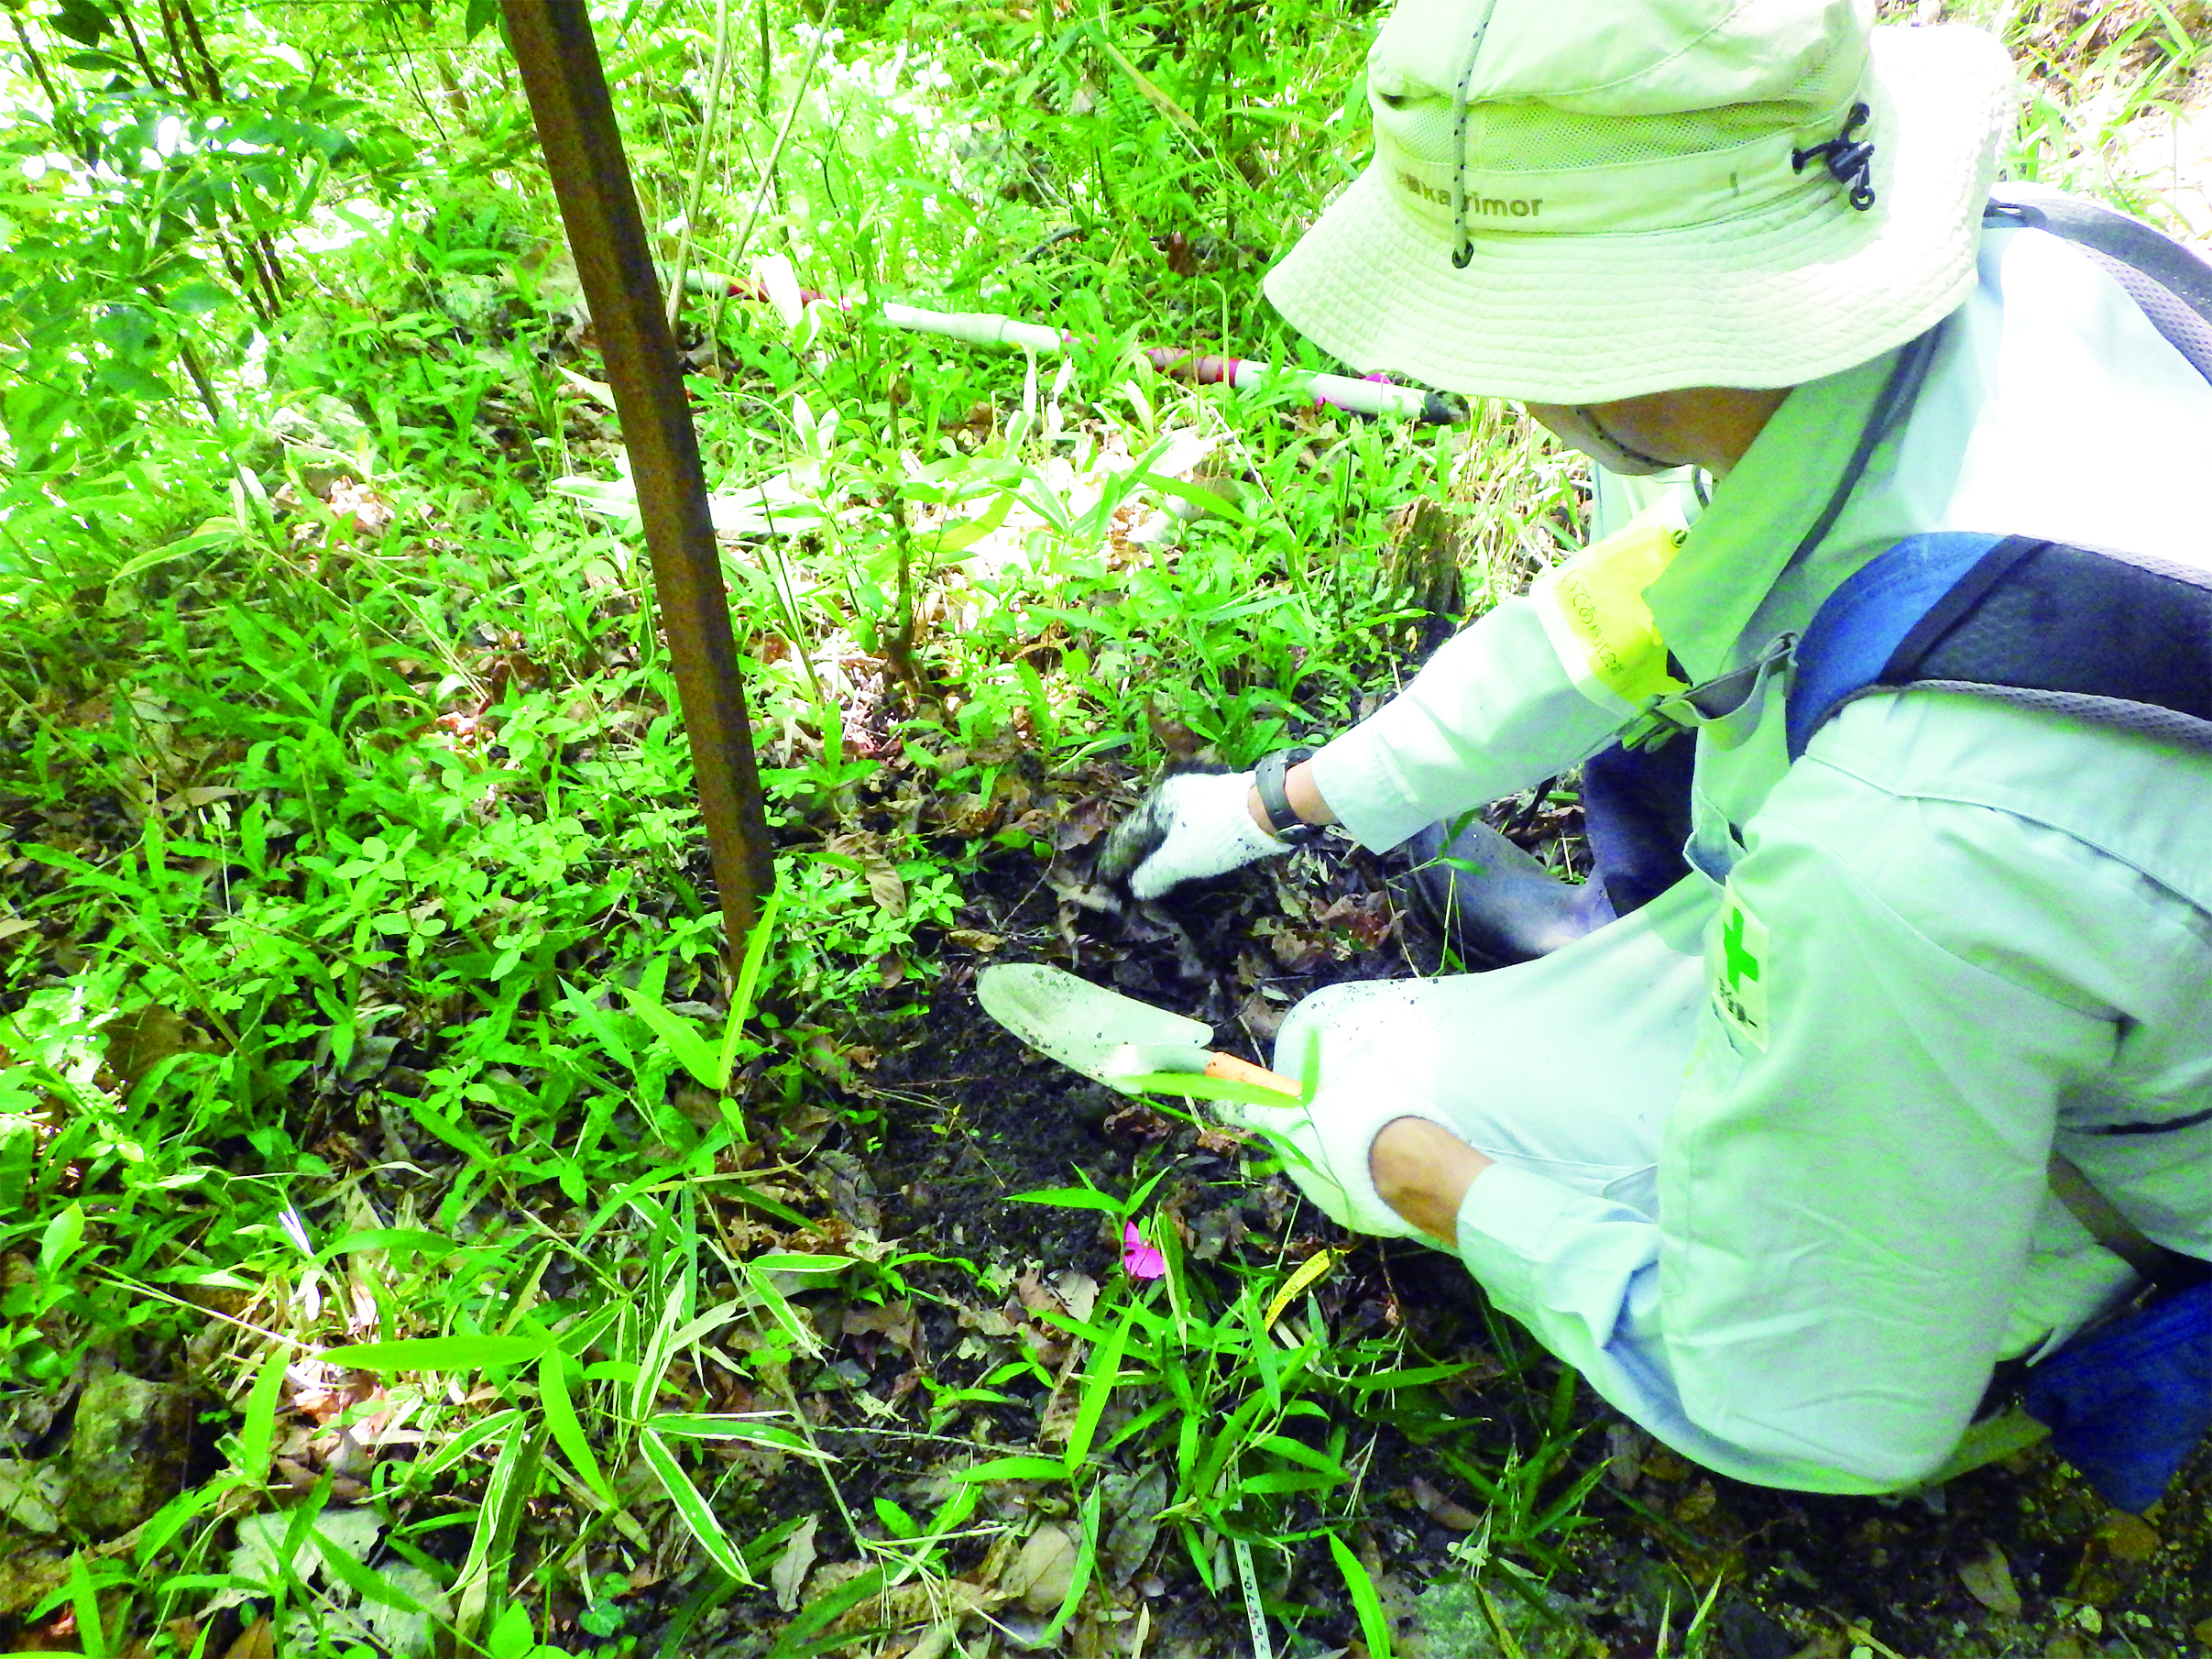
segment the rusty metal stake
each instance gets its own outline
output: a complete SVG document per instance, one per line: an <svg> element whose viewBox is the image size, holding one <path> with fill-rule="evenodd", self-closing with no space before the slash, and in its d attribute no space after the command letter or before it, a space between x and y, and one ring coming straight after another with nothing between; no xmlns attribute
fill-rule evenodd
<svg viewBox="0 0 2212 1659"><path fill-rule="evenodd" d="M741 953L773 880L773 868L747 710L695 431L599 58L583 0L502 0L503 12L614 392L649 549L662 621L670 649L725 921L727 951Z"/></svg>

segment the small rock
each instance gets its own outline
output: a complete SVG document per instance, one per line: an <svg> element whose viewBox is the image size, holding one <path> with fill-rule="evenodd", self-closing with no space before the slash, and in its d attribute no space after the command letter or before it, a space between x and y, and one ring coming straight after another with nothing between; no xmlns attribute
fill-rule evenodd
<svg viewBox="0 0 2212 1659"><path fill-rule="evenodd" d="M2022 1610L2022 1602L2005 1555L1995 1544L1989 1544L1983 1555L1961 1565L1959 1577L1970 1595L1986 1608L2004 1617L2018 1617Z"/></svg>
<svg viewBox="0 0 2212 1659"><path fill-rule="evenodd" d="M119 1371L109 1371L88 1381L80 1398L70 1442L68 1489L62 1506L62 1520L90 1536L104 1538L123 1533L143 1522L180 1490L188 1456L192 1415L189 1393L179 1386L149 1382Z"/></svg>
<svg viewBox="0 0 2212 1659"><path fill-rule="evenodd" d="M1483 1591L1471 1582L1456 1578L1430 1585L1418 1598L1415 1630L1407 1645L1429 1659L1507 1659L1515 1648L1523 1659L1573 1659L1584 1651L1589 1636L1580 1606L1553 1592L1545 1593L1545 1609L1540 1613L1517 1594L1492 1594L1485 1610ZM1494 1615L1507 1635L1510 1645L1498 1643L1492 1621Z"/></svg>

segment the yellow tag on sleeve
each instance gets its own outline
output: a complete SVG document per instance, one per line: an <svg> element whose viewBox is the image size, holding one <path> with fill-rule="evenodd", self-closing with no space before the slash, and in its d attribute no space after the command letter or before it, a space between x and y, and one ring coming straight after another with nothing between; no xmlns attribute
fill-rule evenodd
<svg viewBox="0 0 2212 1659"><path fill-rule="evenodd" d="M1656 698L1687 688L1668 671L1668 649L1642 594L1672 560L1687 531L1678 502L1670 495L1615 533L1593 544L1539 578L1530 591L1549 638L1577 689L1600 706L1626 718L1643 711Z"/></svg>

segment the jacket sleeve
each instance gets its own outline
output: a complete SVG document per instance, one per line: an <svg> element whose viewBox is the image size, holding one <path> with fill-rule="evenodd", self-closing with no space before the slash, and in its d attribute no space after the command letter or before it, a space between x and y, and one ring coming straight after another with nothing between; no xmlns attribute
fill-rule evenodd
<svg viewBox="0 0 2212 1659"><path fill-rule="evenodd" d="M1528 596L1504 601L1443 646L1402 693L1371 719L1322 749L1314 758L1314 781L1327 803L1357 840L1376 851L1394 847L1426 824L1455 815L1570 768L1596 751L1658 698L1681 688L1642 591L1668 566L1686 533L1682 490L1660 496L1637 518L1539 577Z"/></svg>
<svg viewBox="0 0 2212 1659"><path fill-rule="evenodd" d="M1707 998L1690 1066L1660 1139L1657 1219L1501 1164L1474 1181L1459 1215L1460 1254L1488 1291L1615 1405L1690 1457L1737 1478L1818 1491L1882 1491L1926 1478L1954 1448L2000 1354L2023 1346L2013 1314L2032 1273L2075 1272L2076 1304L2109 1295L2127 1276L2047 1194L2044 1164L2064 1096L2110 1065L2133 979L2207 972L2204 943L2174 914L2184 902L2069 836L1987 808L1903 797L1810 760L1795 768L1748 827L1706 946ZM2070 935L2116 942L2067 959L2056 943Z"/></svg>
<svg viewBox="0 0 2212 1659"><path fill-rule="evenodd" d="M1320 749L1313 758L1314 780L1322 797L1354 838L1375 851L1394 848L1424 825L1480 806L1569 768L1605 743L1621 718L1586 698L1570 678L1531 599L1515 597L1500 604L1444 644L1404 689L1374 715Z"/></svg>

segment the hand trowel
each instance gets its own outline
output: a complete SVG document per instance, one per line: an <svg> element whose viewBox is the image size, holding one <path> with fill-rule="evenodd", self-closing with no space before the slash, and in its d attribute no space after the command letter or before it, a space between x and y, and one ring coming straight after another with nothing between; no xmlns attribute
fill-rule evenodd
<svg viewBox="0 0 2212 1659"><path fill-rule="evenodd" d="M1297 1098L1302 1091L1295 1080L1211 1048L1213 1030L1203 1023L1155 1007L1043 964L1003 964L986 968L977 976L977 996L987 1014L1026 1044L1079 1072L1125 1093L1138 1093L1133 1080L1160 1073L1179 1072L1243 1083Z"/></svg>

